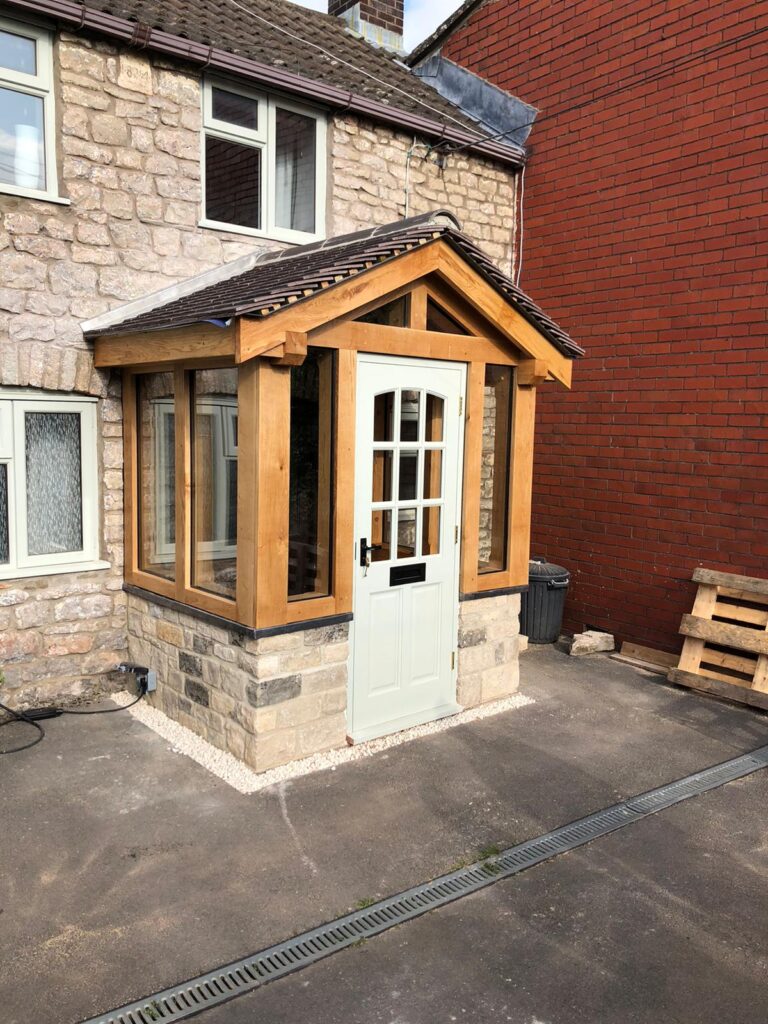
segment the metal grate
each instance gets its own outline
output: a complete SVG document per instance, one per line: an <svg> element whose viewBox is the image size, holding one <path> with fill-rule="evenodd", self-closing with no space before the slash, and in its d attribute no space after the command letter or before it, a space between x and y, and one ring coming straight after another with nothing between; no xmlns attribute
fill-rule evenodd
<svg viewBox="0 0 768 1024"><path fill-rule="evenodd" d="M186 1019L307 966L384 931L610 833L658 811L768 766L768 746L607 808L504 851L484 861L453 872L376 903L165 991L89 1020L82 1024L158 1024Z"/></svg>

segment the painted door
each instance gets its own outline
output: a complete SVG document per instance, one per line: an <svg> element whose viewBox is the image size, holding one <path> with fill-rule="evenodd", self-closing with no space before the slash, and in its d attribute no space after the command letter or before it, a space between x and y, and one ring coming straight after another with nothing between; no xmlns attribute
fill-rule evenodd
<svg viewBox="0 0 768 1024"><path fill-rule="evenodd" d="M350 734L357 742L454 713L457 708L455 659L458 625L459 535L465 369L462 364L361 355L358 362L356 430L355 505L356 551Z"/></svg>

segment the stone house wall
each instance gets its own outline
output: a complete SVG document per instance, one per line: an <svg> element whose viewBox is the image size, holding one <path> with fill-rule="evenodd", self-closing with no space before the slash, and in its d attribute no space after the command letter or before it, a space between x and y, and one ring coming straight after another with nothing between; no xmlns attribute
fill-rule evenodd
<svg viewBox="0 0 768 1024"><path fill-rule="evenodd" d="M21 705L88 692L107 681L104 674L126 656L126 607L123 589L122 432L119 377L94 370L90 346L83 340L80 322L119 304L276 242L197 227L200 211L201 78L198 70L85 37L60 32L53 47L59 192L69 205L0 194L0 384L98 396L101 492L101 556L111 569L0 582L0 656L6 701ZM329 122L328 235L338 234L392 221L405 214L407 182L409 214L445 207L453 211L496 260L509 268L515 216L515 179L511 173L463 154L448 158L442 169L411 136L342 116Z"/></svg>

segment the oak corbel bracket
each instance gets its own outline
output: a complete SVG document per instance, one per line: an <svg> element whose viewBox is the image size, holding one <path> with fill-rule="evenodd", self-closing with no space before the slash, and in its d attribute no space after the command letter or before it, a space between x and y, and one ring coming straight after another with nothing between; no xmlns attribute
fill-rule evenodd
<svg viewBox="0 0 768 1024"><path fill-rule="evenodd" d="M529 359L519 362L517 369L517 385L523 387L536 387L547 379L548 375L548 369L547 364L544 360L538 359Z"/></svg>

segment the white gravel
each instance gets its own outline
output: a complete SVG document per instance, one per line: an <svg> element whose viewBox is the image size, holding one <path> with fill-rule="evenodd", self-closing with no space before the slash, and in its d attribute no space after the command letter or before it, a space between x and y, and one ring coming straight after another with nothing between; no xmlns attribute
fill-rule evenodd
<svg viewBox="0 0 768 1024"><path fill-rule="evenodd" d="M469 709L437 721L413 727L385 737L311 756L258 774L232 755L220 750L184 726L174 721L157 709L141 701L127 712L169 742L173 752L185 755L243 794L255 793L271 786L321 770L334 770L338 766L369 757L377 753L422 737L446 731L457 726L530 705L536 702L520 693L510 697ZM111 695L114 702L124 706L134 700L134 695L121 692Z"/></svg>

